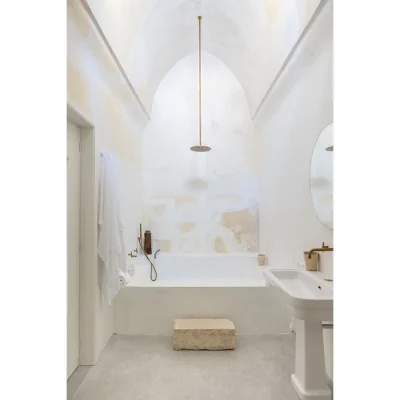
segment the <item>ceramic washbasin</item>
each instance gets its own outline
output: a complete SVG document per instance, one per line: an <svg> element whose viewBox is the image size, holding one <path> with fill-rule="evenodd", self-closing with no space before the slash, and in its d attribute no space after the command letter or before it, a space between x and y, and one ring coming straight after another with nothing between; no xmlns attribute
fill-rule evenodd
<svg viewBox="0 0 400 400"><path fill-rule="evenodd" d="M267 280L271 285L279 287L288 297L288 304L291 308L295 317L301 320L308 319L312 320L329 321L333 320L333 290L332 285L316 276L315 273L298 269L266 269L265 273Z"/></svg>

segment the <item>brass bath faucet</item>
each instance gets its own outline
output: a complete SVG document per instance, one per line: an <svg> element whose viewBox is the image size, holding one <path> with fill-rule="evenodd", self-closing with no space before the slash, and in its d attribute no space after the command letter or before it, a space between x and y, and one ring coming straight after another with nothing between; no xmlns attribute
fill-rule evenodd
<svg viewBox="0 0 400 400"><path fill-rule="evenodd" d="M130 256L132 258L136 258L137 257L137 249L135 249L135 251L134 249L132 253L132 251L127 255ZM133 254L133 252L136 253L136 254Z"/></svg>
<svg viewBox="0 0 400 400"><path fill-rule="evenodd" d="M311 259L312 253L316 252L320 252L333 251L333 248L331 248L323 242L321 248L315 248L311 249L308 253L308 258Z"/></svg>

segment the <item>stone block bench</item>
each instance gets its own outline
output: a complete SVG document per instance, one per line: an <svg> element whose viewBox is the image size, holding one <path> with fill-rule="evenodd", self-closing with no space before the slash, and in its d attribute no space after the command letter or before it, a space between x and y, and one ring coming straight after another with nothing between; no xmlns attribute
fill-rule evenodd
<svg viewBox="0 0 400 400"><path fill-rule="evenodd" d="M173 346L174 350L231 350L236 348L236 334L235 327L232 321L228 319L174 319Z"/></svg>

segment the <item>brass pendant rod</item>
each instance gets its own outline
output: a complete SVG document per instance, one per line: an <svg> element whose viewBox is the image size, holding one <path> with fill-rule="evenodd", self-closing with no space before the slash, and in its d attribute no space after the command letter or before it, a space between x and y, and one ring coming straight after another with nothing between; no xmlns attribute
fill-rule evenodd
<svg viewBox="0 0 400 400"><path fill-rule="evenodd" d="M198 16L199 24L199 129L200 143L200 147L202 144L202 91L201 70L201 22L202 16Z"/></svg>

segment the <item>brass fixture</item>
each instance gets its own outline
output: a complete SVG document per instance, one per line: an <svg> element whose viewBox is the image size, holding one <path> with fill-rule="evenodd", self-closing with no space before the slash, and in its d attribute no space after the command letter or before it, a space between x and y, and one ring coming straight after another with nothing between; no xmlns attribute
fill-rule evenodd
<svg viewBox="0 0 400 400"><path fill-rule="evenodd" d="M140 233L138 238L139 244L142 244L142 225L140 222Z"/></svg>
<svg viewBox="0 0 400 400"><path fill-rule="evenodd" d="M311 259L312 254L315 252L320 252L333 251L333 248L331 248L323 242L321 248L315 248L311 249L308 253L308 258Z"/></svg>
<svg viewBox="0 0 400 400"><path fill-rule="evenodd" d="M202 90L201 69L201 24L202 16L198 16L199 26L199 78L198 76L199 84L199 132L200 144L198 145L193 146L189 149L195 152L207 152L211 150L212 149L208 146L202 145Z"/></svg>
<svg viewBox="0 0 400 400"><path fill-rule="evenodd" d="M160 250L159 248L155 253L154 255L154 259L156 259L157 258L157 254L161 251Z"/></svg>
<svg viewBox="0 0 400 400"><path fill-rule="evenodd" d="M153 282L157 280L157 271L154 265L151 260L150 260L143 247L142 240L142 224L140 224L140 236L137 238L140 246L146 258L149 262L151 266L150 273L150 278ZM154 280L153 277L153 271L154 273Z"/></svg>
<svg viewBox="0 0 400 400"><path fill-rule="evenodd" d="M138 257L137 256L137 254L133 254L133 252L137 253L137 249L135 249L132 253L132 251L127 255L130 256L132 258Z"/></svg>

